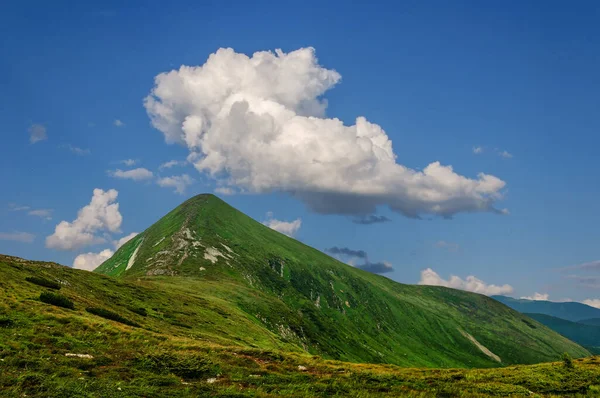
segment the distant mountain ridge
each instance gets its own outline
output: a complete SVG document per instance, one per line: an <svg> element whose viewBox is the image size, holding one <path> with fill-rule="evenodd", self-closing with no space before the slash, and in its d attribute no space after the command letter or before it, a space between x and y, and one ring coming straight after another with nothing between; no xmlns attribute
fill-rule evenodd
<svg viewBox="0 0 600 398"><path fill-rule="evenodd" d="M596 355L600 354L600 326L591 325L578 322L574 322L543 314L535 314L527 313L526 315L532 318L573 341L585 347L592 353Z"/></svg>
<svg viewBox="0 0 600 398"><path fill-rule="evenodd" d="M358 362L387 363L410 366L485 367L516 363L532 363L557 359L565 351L576 357L588 355L586 350L556 333L486 296L441 287L404 285L344 264L321 252L270 229L233 208L213 195L199 195L188 200L124 245L94 272L125 280L152 283L170 295L182 289L205 300L219 299L220 305L255 327L250 335L241 330L215 329L213 335L242 342L272 340L277 344L290 346L327 358ZM185 323L192 328L198 320L188 317ZM220 315L207 312L206 319Z"/></svg>
<svg viewBox="0 0 600 398"><path fill-rule="evenodd" d="M555 317L574 322L592 318L600 318L600 309L576 302L556 302L536 300L518 299L505 296L490 296L494 299L521 313L530 313L543 314Z"/></svg>

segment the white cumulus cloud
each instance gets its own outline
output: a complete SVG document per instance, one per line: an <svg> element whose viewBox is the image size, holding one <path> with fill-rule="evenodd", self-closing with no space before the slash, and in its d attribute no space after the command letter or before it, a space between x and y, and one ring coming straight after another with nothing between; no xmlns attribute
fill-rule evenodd
<svg viewBox="0 0 600 398"><path fill-rule="evenodd" d="M186 174L178 176L173 176L160 178L157 180L157 184L162 187L175 188L175 192L180 194L184 194L188 186L192 185L196 181Z"/></svg>
<svg viewBox="0 0 600 398"><path fill-rule="evenodd" d="M263 224L274 230L286 235L292 237L297 233L301 226L302 222L300 218L289 222L284 221L272 218L273 214L270 211L267 215L267 220L263 222Z"/></svg>
<svg viewBox="0 0 600 398"><path fill-rule="evenodd" d="M93 252L84 253L77 256L74 260L73 264L73 268L81 269L91 271L98 267L98 266L111 257L114 253L114 251L110 249L105 249L97 253ZM133 238L138 235L137 231L132 233L112 242L114 246L115 250L117 250L126 243Z"/></svg>
<svg viewBox="0 0 600 398"><path fill-rule="evenodd" d="M544 301L548 301L549 299L549 294L545 293L544 294L536 292L531 296L523 296L519 298L529 300Z"/></svg>
<svg viewBox="0 0 600 398"><path fill-rule="evenodd" d="M501 198L505 182L495 176L481 173L474 179L456 173L452 167L434 161L419 171L407 167L398 162L391 141L381 126L370 122L365 117L357 117L354 125L346 126L340 119L324 117L327 103L321 96L341 80L340 74L319 65L313 48L304 48L290 52L256 52L250 57L222 47L201 66L187 66L156 76L154 89L144 102L154 127L164 134L166 142L186 145L190 152L188 159L201 172L211 175L219 184L253 193L286 192L300 199L316 212L361 215L374 213L378 205L387 205L393 210L410 217L428 213L448 217L460 212L499 212L493 204Z"/></svg>
<svg viewBox="0 0 600 398"><path fill-rule="evenodd" d="M501 295L511 293L513 290L512 286L506 284L501 286L490 284L488 284L474 276L467 276L466 281L457 276L452 275L447 281L441 277L434 271L430 268L426 269L421 271L421 278L419 282L420 285L425 285L442 286L488 295Z"/></svg>
<svg viewBox="0 0 600 398"><path fill-rule="evenodd" d="M113 171L109 171L109 175L110 175L116 178L125 179L130 179L136 181L152 179L154 176L153 172L145 168L138 168L129 170L124 170L118 169Z"/></svg>
<svg viewBox="0 0 600 398"><path fill-rule="evenodd" d="M97 232L106 231L115 233L118 232L122 222L122 216L119 211L119 204L115 202L119 193L113 189L106 191L99 189L94 189L92 198L89 204L80 209L76 218L73 222L61 221L55 228L55 232L46 238L46 247L61 250L74 250L92 244L104 242L105 239L96 235Z"/></svg>
<svg viewBox="0 0 600 398"><path fill-rule="evenodd" d="M78 255L74 260L73 264L73 268L85 270L92 271L105 261L111 257L115 253L109 249L105 249L98 253L90 252Z"/></svg>
<svg viewBox="0 0 600 398"><path fill-rule="evenodd" d="M113 124L117 127L121 127L125 125L124 124L120 119L115 119Z"/></svg>
<svg viewBox="0 0 600 398"><path fill-rule="evenodd" d="M480 146L477 146L473 147L473 153L475 154L479 154L483 153L484 148Z"/></svg>

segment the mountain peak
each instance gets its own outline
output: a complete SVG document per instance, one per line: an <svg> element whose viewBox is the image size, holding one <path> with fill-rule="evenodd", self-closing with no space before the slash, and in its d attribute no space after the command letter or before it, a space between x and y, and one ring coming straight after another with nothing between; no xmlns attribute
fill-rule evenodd
<svg viewBox="0 0 600 398"><path fill-rule="evenodd" d="M490 298L476 294L439 287L404 285L340 262L315 249L275 231L245 215L212 194L202 194L187 200L123 246L108 260L95 271L122 278L142 279L166 288L171 286L216 294L211 300L228 303L234 312L243 314L254 324L259 325L284 344L292 344L298 349L336 359L364 362L383 362L416 366L496 366L500 363L532 363L556 358L565 351L584 356L585 350L544 327L528 324L522 315ZM508 334L532 349L518 350L504 337ZM211 311L207 300L205 309Z"/></svg>

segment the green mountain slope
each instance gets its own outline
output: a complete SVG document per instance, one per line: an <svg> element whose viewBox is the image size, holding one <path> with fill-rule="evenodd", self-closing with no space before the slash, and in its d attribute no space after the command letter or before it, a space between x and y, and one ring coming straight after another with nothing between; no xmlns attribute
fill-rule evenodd
<svg viewBox="0 0 600 398"><path fill-rule="evenodd" d="M521 313L534 313L543 314L575 322L585 319L594 318L600 318L600 309L576 302L556 302L533 300L519 299L503 296L493 296L491 297Z"/></svg>
<svg viewBox="0 0 600 398"><path fill-rule="evenodd" d="M231 305L226 296L214 292L233 291L234 283L218 289L208 284L186 283L184 278L173 278L174 283L165 285L161 277L122 280L45 262L36 262L0 255L0 396L5 397L259 397L318 397L335 396L386 397L413 396L483 397L490 396L536 396L597 396L600 392L600 357L591 357L568 362L513 366L493 369L418 369L379 364L361 364L325 360L321 357L308 355L295 344L283 342L278 334L269 332ZM572 353L582 352L577 346L571 345ZM529 319L540 330L544 327Z"/></svg>
<svg viewBox="0 0 600 398"><path fill-rule="evenodd" d="M356 362L387 363L414 366L463 367L489 367L501 364L530 363L553 360L566 351L577 357L589 354L586 350L545 327L532 323L524 316L485 296L439 287L403 285L349 266L297 241L276 232L246 216L212 195L200 195L185 202L121 248L94 272L151 285L169 295L168 302L174 303L184 297L197 298L202 317L194 316L193 306L178 320L196 331L197 325L221 316L218 311L203 307L202 303L217 300L226 314L236 314L241 325L252 325L252 328L217 328L205 327L201 330L217 338L263 347L261 342L272 339L271 346L282 345L328 358Z"/></svg>
<svg viewBox="0 0 600 398"><path fill-rule="evenodd" d="M525 314L571 340L583 346L594 354L600 354L600 326L589 325L577 322L573 322L558 318L543 314Z"/></svg>

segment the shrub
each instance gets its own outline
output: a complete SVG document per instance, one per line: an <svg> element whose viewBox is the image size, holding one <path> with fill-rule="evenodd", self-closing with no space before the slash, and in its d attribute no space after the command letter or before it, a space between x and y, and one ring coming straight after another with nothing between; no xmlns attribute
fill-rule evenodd
<svg viewBox="0 0 600 398"><path fill-rule="evenodd" d="M92 314L111 320L127 325L135 327L140 327L140 325L135 322L129 320L116 313L106 309L95 307L89 307L85 310Z"/></svg>
<svg viewBox="0 0 600 398"><path fill-rule="evenodd" d="M202 354L198 353L160 352L159 353L151 354L138 357L136 361L138 368L152 372L156 374L168 374L170 373L185 379L197 379L209 376L213 377L220 372L219 366L215 364Z"/></svg>
<svg viewBox="0 0 600 398"><path fill-rule="evenodd" d="M14 321L11 319L7 317L0 317L0 328L8 328L13 326L14 325Z"/></svg>
<svg viewBox="0 0 600 398"><path fill-rule="evenodd" d="M32 283L40 286L58 290L62 287L59 283L40 277L34 276L32 277L26 277L25 280Z"/></svg>
<svg viewBox="0 0 600 398"><path fill-rule="evenodd" d="M574 367L572 359L570 355L566 352L565 352L562 357L563 365L565 368L569 368L570 369Z"/></svg>
<svg viewBox="0 0 600 398"><path fill-rule="evenodd" d="M42 302L69 309L74 309L74 303L68 298L62 295L56 293L48 292L44 292L40 294L39 298Z"/></svg>
<svg viewBox="0 0 600 398"><path fill-rule="evenodd" d="M147 315L147 311L145 308L141 307L128 307L129 310L135 313L144 317L148 316Z"/></svg>

